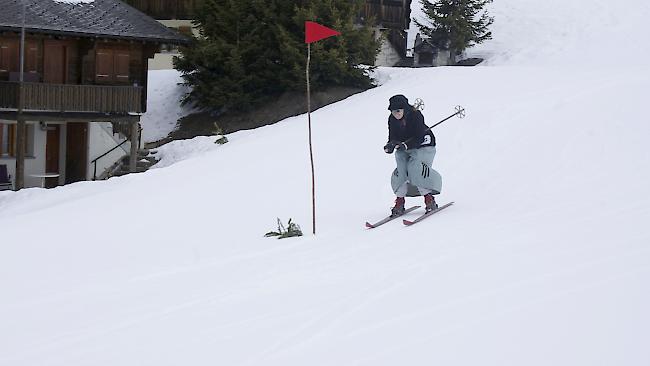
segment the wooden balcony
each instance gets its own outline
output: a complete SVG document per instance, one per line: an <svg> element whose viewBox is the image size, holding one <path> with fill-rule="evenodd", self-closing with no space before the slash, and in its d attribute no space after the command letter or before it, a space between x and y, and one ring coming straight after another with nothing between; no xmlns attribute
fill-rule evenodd
<svg viewBox="0 0 650 366"><path fill-rule="evenodd" d="M128 86L76 85L64 84L53 84L24 82L24 97L23 110L59 112L92 112L121 114L130 113L143 113L142 87ZM0 108L11 109L18 109L19 82L5 81L0 81Z"/></svg>

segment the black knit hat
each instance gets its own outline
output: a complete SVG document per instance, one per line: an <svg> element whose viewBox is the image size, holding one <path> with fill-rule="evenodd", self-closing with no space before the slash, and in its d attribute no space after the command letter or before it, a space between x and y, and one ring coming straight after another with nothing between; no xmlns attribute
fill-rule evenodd
<svg viewBox="0 0 650 366"><path fill-rule="evenodd" d="M392 110L391 111L399 109L404 109L406 110L409 105L408 99L403 95L399 94L401 95L396 95L390 98L389 101L389 105L388 110Z"/></svg>

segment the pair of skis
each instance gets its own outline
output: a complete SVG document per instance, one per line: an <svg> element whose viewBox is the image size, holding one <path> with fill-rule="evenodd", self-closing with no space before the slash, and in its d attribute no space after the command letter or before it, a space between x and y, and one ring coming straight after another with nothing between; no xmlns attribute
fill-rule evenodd
<svg viewBox="0 0 650 366"><path fill-rule="evenodd" d="M410 226L417 223L446 208L452 205L455 202L450 202L435 209L431 211L425 213L418 217L412 221L404 219L403 224L407 226ZM421 206L414 206L405 210L405 212L401 215L393 216L389 216L373 224L366 222L366 227L370 229L375 228L406 214L419 208Z"/></svg>

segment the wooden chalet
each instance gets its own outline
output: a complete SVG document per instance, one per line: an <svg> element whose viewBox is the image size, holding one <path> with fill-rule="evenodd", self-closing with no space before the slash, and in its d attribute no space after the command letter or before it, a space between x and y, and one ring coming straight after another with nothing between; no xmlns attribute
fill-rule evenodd
<svg viewBox="0 0 650 366"><path fill-rule="evenodd" d="M97 156L100 152L93 148L89 132L91 124L97 122L110 122L115 130L124 134L130 141L130 170L136 171L136 151L139 145L139 116L146 111L148 60L154 56L162 44L182 44L188 42L188 38L162 25L143 13L118 0L0 0L0 81L0 165L7 165L15 180L16 190L26 186L53 186L91 178L90 152ZM24 42L21 42L21 32L24 28ZM21 43L25 47L21 58Z"/></svg>

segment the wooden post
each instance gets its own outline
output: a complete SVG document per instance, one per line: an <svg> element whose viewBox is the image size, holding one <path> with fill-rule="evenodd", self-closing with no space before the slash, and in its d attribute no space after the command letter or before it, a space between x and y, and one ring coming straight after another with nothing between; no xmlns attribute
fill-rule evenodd
<svg viewBox="0 0 650 366"><path fill-rule="evenodd" d="M137 154L139 147L139 122L131 122L131 131L130 136L131 142L129 168L130 173L135 173L137 170Z"/></svg>
<svg viewBox="0 0 650 366"><path fill-rule="evenodd" d="M312 139L312 130L310 112L310 79L309 75L310 63L310 43L308 43L308 51L306 72L307 88L307 106L308 118L309 140L309 147L311 166L312 188L312 231L314 235L316 234L315 193L315 174L313 154Z"/></svg>
<svg viewBox="0 0 650 366"><path fill-rule="evenodd" d="M17 191L25 187L24 179L25 177L25 162L26 128L26 122L22 116L22 113L19 113L17 119L17 123L16 154L15 183L15 187L16 191Z"/></svg>
<svg viewBox="0 0 650 366"><path fill-rule="evenodd" d="M25 3L23 0L22 15L21 37L20 44L20 62L19 85L18 98L17 121L16 156L15 179L15 187L16 191L24 188L25 168L26 123L22 115L24 104L24 76L24 60L25 38Z"/></svg>

